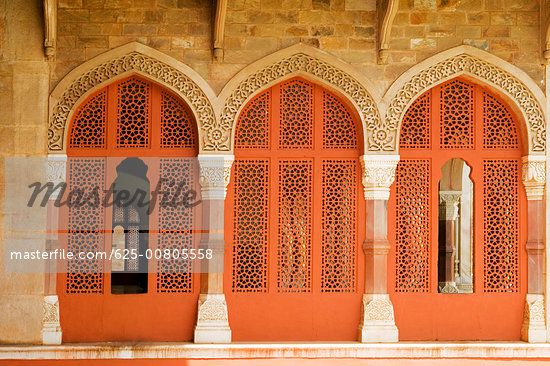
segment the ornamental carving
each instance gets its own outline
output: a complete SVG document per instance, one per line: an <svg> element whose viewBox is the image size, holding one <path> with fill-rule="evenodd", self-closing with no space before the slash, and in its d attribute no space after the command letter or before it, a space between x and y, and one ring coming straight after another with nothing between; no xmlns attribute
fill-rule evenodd
<svg viewBox="0 0 550 366"><path fill-rule="evenodd" d="M445 214L444 215L445 220L450 221L457 220L458 218L459 205L461 197L461 191L440 191L439 196L440 212ZM441 215L440 218L441 221Z"/></svg>
<svg viewBox="0 0 550 366"><path fill-rule="evenodd" d="M202 188L203 199L224 199L230 179L231 169L234 158L232 155L218 155L214 156L199 156L200 168L200 177L199 182Z"/></svg>
<svg viewBox="0 0 550 366"><path fill-rule="evenodd" d="M57 296L45 296L43 304L43 323L45 327L59 327L59 304Z"/></svg>
<svg viewBox="0 0 550 366"><path fill-rule="evenodd" d="M545 316L544 299L542 295L538 296L532 296L532 298L527 298L526 301L524 311L524 323L532 324L535 323L545 324Z"/></svg>
<svg viewBox="0 0 550 366"><path fill-rule="evenodd" d="M394 319L393 307L388 297L381 297L379 298L375 298L369 301L367 299L363 299L363 324L366 324L370 322L391 322L393 325Z"/></svg>
<svg viewBox="0 0 550 366"><path fill-rule="evenodd" d="M174 67L138 52L132 52L126 55L118 57L97 66L82 75L69 86L53 109L53 113L50 118L48 132L48 151L64 151L64 133L69 124L68 117L80 97L93 88L108 80L128 71L140 72L162 82L166 85L170 86L177 90L187 99L198 118L198 124L202 132L201 139L202 150L211 151L219 150L224 151L229 150L229 144L230 130L222 127L217 123L213 109L206 95L195 82Z"/></svg>
<svg viewBox="0 0 550 366"><path fill-rule="evenodd" d="M297 72L304 72L319 78L341 91L353 101L357 107L369 132L369 142L377 147L382 141L386 141L385 131L381 131L376 127L380 125L380 118L374 101L365 88L348 74L325 62L303 53L298 53L265 68L251 75L239 85L227 100L222 111L220 125L223 131L230 131L237 118L238 112L252 94L264 86L288 75Z"/></svg>
<svg viewBox="0 0 550 366"><path fill-rule="evenodd" d="M199 300L198 319L199 323L204 321L211 322L227 322L228 320L227 304L223 295L202 295Z"/></svg>
<svg viewBox="0 0 550 366"><path fill-rule="evenodd" d="M400 122L404 116L407 107L413 99L443 79L463 73L474 75L491 83L506 93L515 100L526 117L529 131L529 149L533 152L544 152L546 143L545 121L542 110L534 96L525 85L511 74L487 62L470 55L463 54L440 62L422 71L402 86L388 106L386 117L381 125L372 133L377 135L378 131L385 131L376 139L376 143L371 143L369 138L369 150L393 151L396 149L395 138Z"/></svg>
<svg viewBox="0 0 550 366"><path fill-rule="evenodd" d="M529 156L522 157L522 177L528 200L541 200L543 199L546 176L546 160L545 156L533 155Z"/></svg>
<svg viewBox="0 0 550 366"><path fill-rule="evenodd" d="M368 200L380 199L387 200L389 197L389 189L395 178L396 167L399 161L399 155L364 155L361 157L362 173L362 181L364 188L365 198Z"/></svg>
<svg viewBox="0 0 550 366"><path fill-rule="evenodd" d="M54 183L55 186L60 183L65 182L66 176L66 169L67 157L68 156L64 155L48 156L47 163L47 181Z"/></svg>

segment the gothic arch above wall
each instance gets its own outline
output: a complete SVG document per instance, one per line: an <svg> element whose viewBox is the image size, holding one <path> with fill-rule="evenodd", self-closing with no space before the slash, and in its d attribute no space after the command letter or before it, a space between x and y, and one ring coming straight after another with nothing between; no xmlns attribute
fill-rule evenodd
<svg viewBox="0 0 550 366"><path fill-rule="evenodd" d="M48 133L48 153L64 153L66 149L67 134L72 113L87 95L108 83L132 73L139 74L169 88L181 97L189 106L198 124L200 150L222 150L228 144L222 137L213 132L219 128L212 105L215 96L209 85L192 69L180 62L156 50L136 42L133 42L109 51L90 60L71 71L56 87L50 96L50 107Z"/></svg>
<svg viewBox="0 0 550 366"><path fill-rule="evenodd" d="M546 120L543 107L544 103L544 96L541 90L527 74L515 66L491 54L471 46L459 46L436 55L416 65L397 79L387 92L383 102L387 103L384 121L377 126L373 134L377 139L375 144L370 145L369 151L376 151L397 152L399 131L401 122L409 105L418 97L427 90L447 80L461 75L473 77L487 84L509 100L512 108L519 112L522 122L521 131L528 136L524 139L528 144L528 154L544 154L546 147Z"/></svg>
<svg viewBox="0 0 550 366"><path fill-rule="evenodd" d="M380 124L380 117L375 100L367 89L368 82L350 65L333 56L307 45L299 44L270 55L248 66L236 75L224 88L219 96L220 108L220 125L223 129L223 133L227 133L231 145L229 150L233 150L234 131L239 114L248 101L254 96L277 83L297 75L312 79L340 94L352 104L361 119L365 145L364 151L367 151L374 127Z"/></svg>

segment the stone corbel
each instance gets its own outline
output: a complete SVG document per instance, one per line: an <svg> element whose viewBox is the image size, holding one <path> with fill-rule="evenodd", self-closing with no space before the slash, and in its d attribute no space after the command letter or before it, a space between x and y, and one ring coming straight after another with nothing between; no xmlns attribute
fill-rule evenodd
<svg viewBox="0 0 550 366"><path fill-rule="evenodd" d="M54 187L61 183L66 182L67 155L49 155L47 159L47 181L53 183ZM61 192L61 190L57 190L48 198L51 200L56 200Z"/></svg>
<svg viewBox="0 0 550 366"><path fill-rule="evenodd" d="M364 155L361 157L362 173L362 181L364 189L365 200L388 200L391 185L395 179L396 168L399 161L399 155Z"/></svg>
<svg viewBox="0 0 550 366"><path fill-rule="evenodd" d="M227 192L227 188L230 179L231 169L234 159L234 155L199 155L198 159L200 164L200 180L202 199L207 200L224 200Z"/></svg>
<svg viewBox="0 0 550 366"><path fill-rule="evenodd" d="M524 186L528 200L543 200L544 192L546 173L545 169L546 157L543 155L529 155L522 158L522 175Z"/></svg>
<svg viewBox="0 0 550 366"><path fill-rule="evenodd" d="M45 55L48 61L53 61L55 57L56 49L57 23L57 0L43 0L44 13L45 33L44 48L45 46Z"/></svg>
<svg viewBox="0 0 550 366"><path fill-rule="evenodd" d="M550 7L550 1L546 0L540 0L540 13L541 41L543 61L546 65L550 64Z"/></svg>
<svg viewBox="0 0 550 366"><path fill-rule="evenodd" d="M227 12L227 0L216 0L216 12L214 21L213 48L213 56L215 61L220 62L223 60L224 36L226 14Z"/></svg>
<svg viewBox="0 0 550 366"><path fill-rule="evenodd" d="M378 64L387 64L389 57L388 53L390 40L391 30L395 16L398 10L399 0L380 0L378 3L378 12L379 20L378 18L379 29L378 33L379 37L378 42Z"/></svg>
<svg viewBox="0 0 550 366"><path fill-rule="evenodd" d="M62 335L59 318L59 303L57 295L49 295L43 297L43 311L42 332L41 330L42 338L42 343L46 345L57 345L61 344L62 340Z"/></svg>

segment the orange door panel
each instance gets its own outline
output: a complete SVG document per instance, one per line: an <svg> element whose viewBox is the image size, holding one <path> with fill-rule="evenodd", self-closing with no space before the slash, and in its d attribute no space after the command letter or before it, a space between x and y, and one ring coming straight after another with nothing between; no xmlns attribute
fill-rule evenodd
<svg viewBox="0 0 550 366"><path fill-rule="evenodd" d="M389 201L389 238L392 244L389 260L389 287L401 340L519 340L527 284L525 244L526 236L526 198L521 182L521 145L514 115L499 98L484 88L457 78L434 88L417 99L409 108L402 124L400 140L400 161ZM438 285L439 185L444 164L454 158L462 159L471 170L469 178L473 184L473 214L472 218L473 242L473 293L439 293Z"/></svg>
<svg viewBox="0 0 550 366"><path fill-rule="evenodd" d="M364 261L360 243L364 240L364 204L360 179L359 150L360 145L357 119L340 99L322 88L298 77L271 88L256 96L242 111L237 127L235 141L235 161L226 201L226 238L227 246L224 284L229 312L229 320L234 341L356 340L363 287Z"/></svg>

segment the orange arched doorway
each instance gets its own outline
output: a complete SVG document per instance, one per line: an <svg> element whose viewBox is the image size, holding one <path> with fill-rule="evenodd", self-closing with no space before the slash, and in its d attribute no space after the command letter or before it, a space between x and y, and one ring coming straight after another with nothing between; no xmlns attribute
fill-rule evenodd
<svg viewBox="0 0 550 366"><path fill-rule="evenodd" d="M252 99L241 112L236 128L235 141L235 159L226 201L225 239L227 244L224 285L229 312L233 341L259 341L356 340L364 282L364 257L361 249L364 238L364 207L359 160L362 145L359 120L343 100L321 87L301 78L295 78L269 88Z"/></svg>
<svg viewBox="0 0 550 366"><path fill-rule="evenodd" d="M400 139L400 159L389 202L389 238L392 244L389 260L388 284L401 340L519 340L527 282L525 245L527 216L525 194L521 180L521 142L518 125L513 113L500 98L487 88L459 78L432 88L417 99L409 108L402 123Z"/></svg>
<svg viewBox="0 0 550 366"><path fill-rule="evenodd" d="M184 184L186 188L196 189L196 168L193 158L197 156L197 133L193 116L186 104L176 95L160 86L140 77L132 76L113 83L90 95L74 113L68 134L68 149L67 178L69 189L76 187L83 189L99 187L102 200L114 181L117 187L125 179L127 185L134 187L137 181L146 192L145 201L152 198L153 191L159 189L172 192L175 188L164 182L158 183L160 178ZM199 291L199 274L193 273L184 265L168 261L136 259L131 254L122 260L103 261L67 262L67 273L58 274L57 289L60 305L60 318L64 342L109 341L186 341L192 339ZM196 245L191 229L197 214L179 206L162 206L157 203L150 212L128 205L111 205L63 207L60 216L69 232L61 240L63 247L73 251L104 251L109 254L115 248L135 249L140 256L152 254L156 249L181 248ZM117 193L111 193L113 203Z"/></svg>

